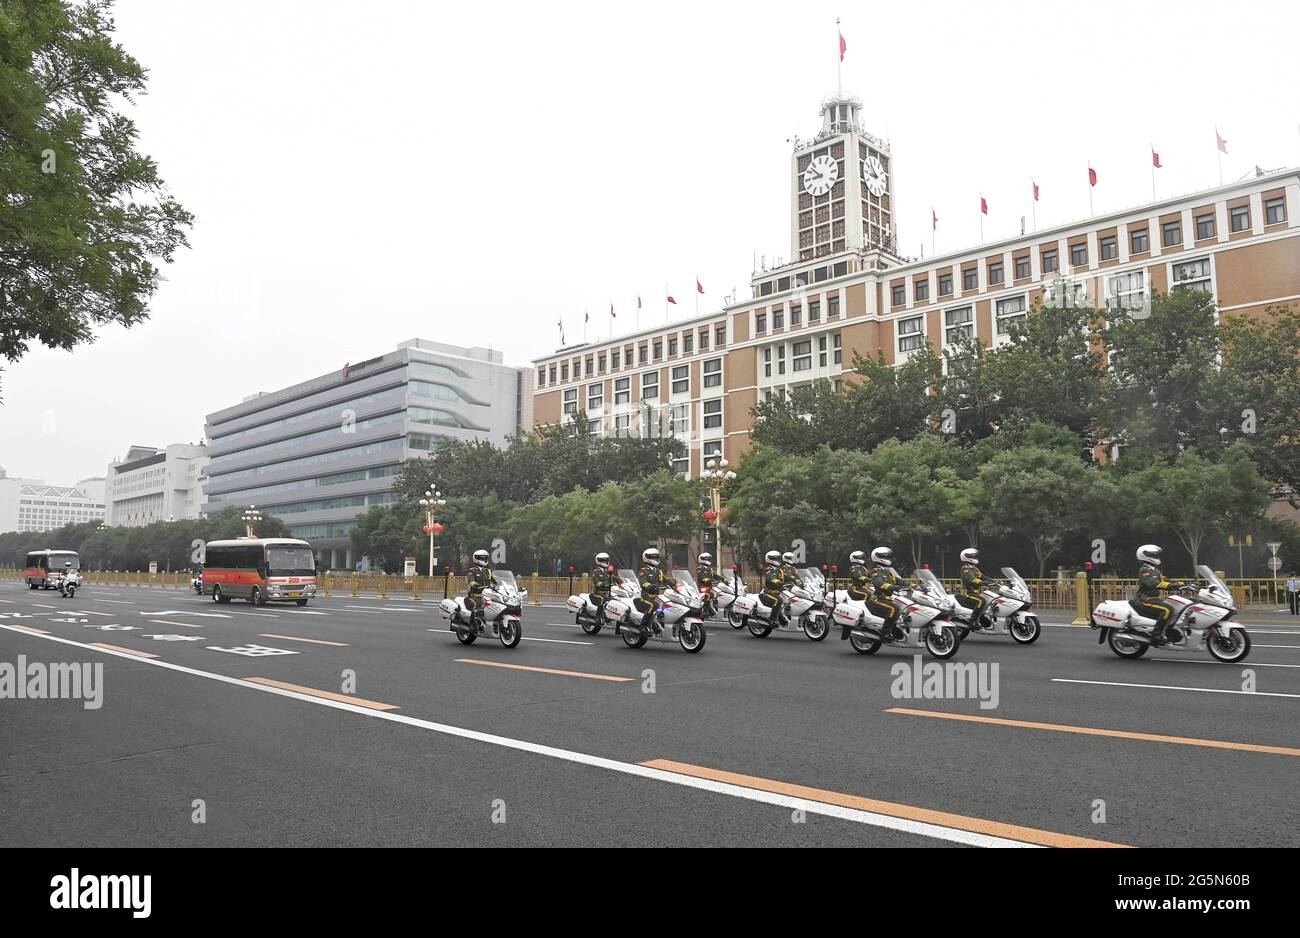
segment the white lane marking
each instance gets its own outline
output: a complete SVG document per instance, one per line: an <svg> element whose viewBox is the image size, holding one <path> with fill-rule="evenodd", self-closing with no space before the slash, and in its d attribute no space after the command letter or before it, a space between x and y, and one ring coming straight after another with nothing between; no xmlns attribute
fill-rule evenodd
<svg viewBox="0 0 1300 938"><path fill-rule="evenodd" d="M59 608L58 606L33 602L31 605L35 607L49 609L55 609Z"/></svg>
<svg viewBox="0 0 1300 938"><path fill-rule="evenodd" d="M1263 692L1253 692L1240 690L1218 689L1194 687L1146 684L1053 678L1051 682L1062 683L1097 685L1170 690L1225 694L1258 697L1300 698L1300 694L1294 694ZM1249 664L1243 664L1242 667L1249 667Z"/></svg>
<svg viewBox="0 0 1300 938"><path fill-rule="evenodd" d="M301 609L285 609L281 612L287 613L320 616L327 616L331 613Z"/></svg>
<svg viewBox="0 0 1300 938"><path fill-rule="evenodd" d="M408 608L404 607L392 607L384 606L376 610L358 606L345 606L346 609L371 613L382 610L383 611L405 612L414 613L423 613L430 610Z"/></svg>
<svg viewBox="0 0 1300 938"><path fill-rule="evenodd" d="M574 645L581 645L588 646L596 644L591 642L560 640L538 638L527 636L521 636L521 640L528 641ZM436 629L427 629L428 632L444 634L451 636L454 634L450 630Z"/></svg>
<svg viewBox="0 0 1300 938"><path fill-rule="evenodd" d="M1284 645L1262 644L1256 644L1252 643L1252 648L1288 649L1293 650L1300 650L1300 646L1296 645Z"/></svg>
<svg viewBox="0 0 1300 938"><path fill-rule="evenodd" d="M221 613L199 612L171 609L173 610L153 611L139 611L139 615L154 617L158 616L177 615L184 615L209 618L229 618L229 614Z"/></svg>
<svg viewBox="0 0 1300 938"><path fill-rule="evenodd" d="M1148 663L1176 663L1206 665L1223 665L1219 662L1208 660L1198 660L1155 658L1148 659ZM1300 669L1300 664L1270 663L1247 661L1239 665L1243 668L1268 667L1290 669Z"/></svg>
<svg viewBox="0 0 1300 938"><path fill-rule="evenodd" d="M35 637L91 650L129 660L260 692L273 694L366 717L380 719L459 738L669 784L839 819L914 835L973 846L1034 848L1038 845L921 822L695 777L531 742L438 723L388 711L377 711L344 702L314 696L189 667L158 659L148 659L124 652L52 636ZM0 626L5 629L19 631L16 627Z"/></svg>
<svg viewBox="0 0 1300 938"><path fill-rule="evenodd" d="M277 614L264 613L244 612L230 610L228 614L231 615L239 615L261 617L278 617Z"/></svg>
<svg viewBox="0 0 1300 938"><path fill-rule="evenodd" d="M107 603L126 604L136 604L135 602L131 601L112 600L108 599L104 599L100 601Z"/></svg>

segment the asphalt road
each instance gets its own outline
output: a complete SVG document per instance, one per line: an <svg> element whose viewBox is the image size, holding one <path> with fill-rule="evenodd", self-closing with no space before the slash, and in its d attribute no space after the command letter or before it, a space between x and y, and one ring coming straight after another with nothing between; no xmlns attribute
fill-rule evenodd
<svg viewBox="0 0 1300 938"><path fill-rule="evenodd" d="M0 699L0 846L273 845L626 845L938 846L971 845L1295 846L1300 839L1295 780L1300 762L1300 618L1245 613L1256 645L1245 665L1217 665L1205 654L1153 653L1138 661L1120 661L1062 612L1047 611L1041 641L1021 647L1004 637L971 637L954 661L983 666L984 695L907 697L893 669L914 664L912 655L896 648L861 657L835 634L820 644L791 633L760 640L712 622L707 647L696 656L664 643L633 651L608 632L586 637L559 606L524 607L524 641L513 651L484 640L463 647L429 600L322 597L307 607L215 604L190 592L90 587L73 599L0 583L0 661L102 663L102 707L87 710L80 700Z"/></svg>

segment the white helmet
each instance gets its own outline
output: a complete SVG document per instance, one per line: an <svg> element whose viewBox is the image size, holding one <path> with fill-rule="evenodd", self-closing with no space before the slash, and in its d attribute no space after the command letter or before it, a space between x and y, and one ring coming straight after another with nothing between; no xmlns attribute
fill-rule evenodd
<svg viewBox="0 0 1300 938"><path fill-rule="evenodd" d="M979 564L979 551L974 548L967 548L960 553L960 558L963 563Z"/></svg>
<svg viewBox="0 0 1300 938"><path fill-rule="evenodd" d="M787 551L782 554L781 560L786 563L793 564L795 560L795 556L793 552Z"/></svg>
<svg viewBox="0 0 1300 938"><path fill-rule="evenodd" d="M701 553L698 557L698 561L701 563L712 563L712 555L706 552L707 553Z"/></svg>
<svg viewBox="0 0 1300 938"><path fill-rule="evenodd" d="M605 566L609 564L610 558L608 554L609 553L601 552L595 556L595 563L601 566Z"/></svg>
<svg viewBox="0 0 1300 938"><path fill-rule="evenodd" d="M849 559L851 565L866 565L867 559L865 552L858 550L852 552Z"/></svg>
<svg viewBox="0 0 1300 938"><path fill-rule="evenodd" d="M642 557L643 562L647 563L654 566L658 565L660 561L660 552L654 548L649 548L643 552Z"/></svg>
<svg viewBox="0 0 1300 938"><path fill-rule="evenodd" d="M490 556L488 551L484 549L476 550L473 556L473 561L476 565L485 566L489 563Z"/></svg>
<svg viewBox="0 0 1300 938"><path fill-rule="evenodd" d="M871 552L871 559L873 563L885 566L892 567L893 563L893 553L892 549L885 547L878 547Z"/></svg>
<svg viewBox="0 0 1300 938"><path fill-rule="evenodd" d="M1162 549L1158 546L1153 544L1147 544L1138 548L1136 555L1141 562L1155 566L1159 566L1161 562Z"/></svg>
<svg viewBox="0 0 1300 938"><path fill-rule="evenodd" d="M782 558L780 552L773 550L765 554L765 562L770 565L775 565L780 563Z"/></svg>

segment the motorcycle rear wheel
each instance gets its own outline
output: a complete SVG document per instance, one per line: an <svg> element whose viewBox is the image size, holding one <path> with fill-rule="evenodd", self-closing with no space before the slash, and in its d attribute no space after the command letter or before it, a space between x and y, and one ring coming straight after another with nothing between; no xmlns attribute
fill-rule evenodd
<svg viewBox="0 0 1300 938"><path fill-rule="evenodd" d="M621 630L621 634L625 643L629 648L638 649L644 646L648 639L648 633L635 628L626 628Z"/></svg>
<svg viewBox="0 0 1300 938"><path fill-rule="evenodd" d="M738 630L744 628L745 624L745 617L733 609L729 609L727 613L728 621L732 628Z"/></svg>
<svg viewBox="0 0 1300 938"><path fill-rule="evenodd" d="M763 622L755 618L748 619L748 629L753 636L759 638L766 638L771 632L774 626L769 622Z"/></svg>
<svg viewBox="0 0 1300 938"><path fill-rule="evenodd" d="M583 632L588 635L597 635L601 630L601 624L579 616L578 622Z"/></svg>
<svg viewBox="0 0 1300 938"><path fill-rule="evenodd" d="M1123 659L1139 659L1151 648L1149 644L1121 638L1118 629L1109 629L1107 636L1107 644L1115 655Z"/></svg>
<svg viewBox="0 0 1300 938"><path fill-rule="evenodd" d="M865 636L861 637L856 633L851 633L849 639L850 643L859 654L870 655L875 654L882 646L881 640L870 639Z"/></svg>

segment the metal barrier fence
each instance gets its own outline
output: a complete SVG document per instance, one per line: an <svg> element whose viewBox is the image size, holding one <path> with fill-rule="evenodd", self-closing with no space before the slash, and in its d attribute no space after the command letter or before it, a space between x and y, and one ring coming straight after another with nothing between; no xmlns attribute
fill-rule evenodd
<svg viewBox="0 0 1300 938"><path fill-rule="evenodd" d="M445 595L456 596L465 593L466 581L462 576L407 577L378 573L325 573L317 578L318 589L325 596L367 596L440 600ZM84 585L183 590L191 589L191 574L187 571L166 571L152 574L144 571L102 571L82 570ZM520 587L529 590L528 603L563 602L572 593L587 592L590 575L582 573L571 576L543 576L535 574L516 574ZM1054 578L1026 579L1038 607L1046 609L1075 609L1079 607L1080 574L1066 579ZM1286 606L1283 582L1265 578L1225 578L1239 606ZM1104 600L1129 598L1137 585L1136 579L1098 578L1087 582L1087 602L1092 605ZM0 569L0 580L22 581L23 569ZM751 593L761 588L761 579L748 576L740 578ZM961 584L958 579L943 579L946 588L955 592ZM845 580L841 575L835 578L837 586L843 587Z"/></svg>

